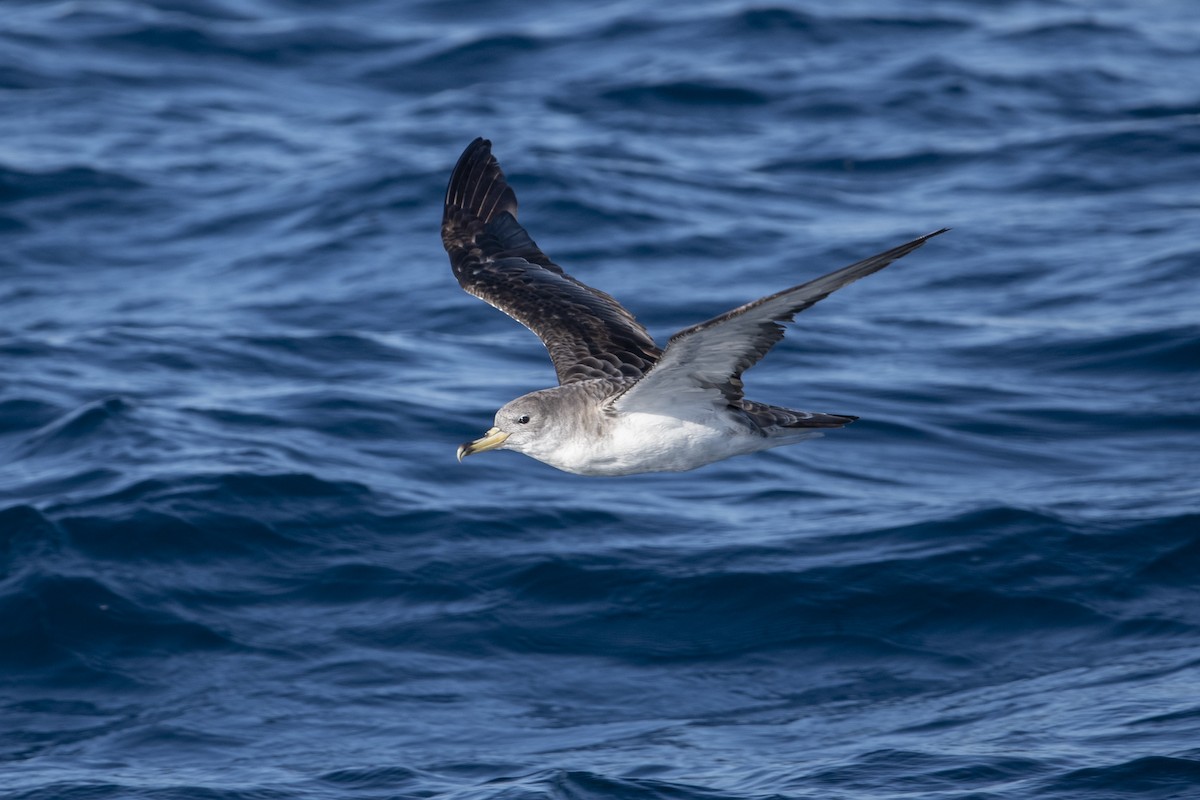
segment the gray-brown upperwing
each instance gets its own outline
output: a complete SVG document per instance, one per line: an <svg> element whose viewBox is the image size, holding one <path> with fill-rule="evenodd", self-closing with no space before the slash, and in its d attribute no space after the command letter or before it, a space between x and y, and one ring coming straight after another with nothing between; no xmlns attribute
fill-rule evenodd
<svg viewBox="0 0 1200 800"><path fill-rule="evenodd" d="M454 273L463 289L496 307L534 332L547 347L560 384L595 378L641 378L662 354L646 330L611 296L579 282L553 263L538 247L516 219L517 199L491 152L491 143L479 137L466 148L453 171L446 194L441 235Z"/></svg>
<svg viewBox="0 0 1200 800"><path fill-rule="evenodd" d="M942 229L816 279L746 304L705 322L680 331L671 337L663 355L645 376L613 401L618 412L649 411L680 406L689 402L695 405L743 405L742 373L759 361L784 335L784 324L792 321L795 315L844 286L880 270L923 245L929 239L946 231Z"/></svg>

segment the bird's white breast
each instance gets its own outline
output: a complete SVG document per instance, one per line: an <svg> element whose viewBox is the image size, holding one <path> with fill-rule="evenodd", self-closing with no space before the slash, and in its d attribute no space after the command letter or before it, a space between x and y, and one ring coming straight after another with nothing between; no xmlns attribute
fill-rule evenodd
<svg viewBox="0 0 1200 800"><path fill-rule="evenodd" d="M714 412L694 420L640 412L621 414L614 418L601 436L571 438L542 460L560 469L583 475L613 476L655 471L685 471L732 456L769 447L769 440L739 425L729 415Z"/></svg>

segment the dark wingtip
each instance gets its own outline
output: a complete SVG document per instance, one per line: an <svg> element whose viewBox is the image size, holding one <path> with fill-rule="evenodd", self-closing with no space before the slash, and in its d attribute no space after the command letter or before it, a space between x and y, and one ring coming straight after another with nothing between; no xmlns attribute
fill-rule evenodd
<svg viewBox="0 0 1200 800"><path fill-rule="evenodd" d="M918 237L903 245L895 249L897 250L904 249L906 254L924 245L928 240L941 235L951 230L948 226L943 228L936 230Z"/></svg>
<svg viewBox="0 0 1200 800"><path fill-rule="evenodd" d="M456 217L470 217L486 222L502 211L507 211L515 216L517 207L515 194L507 184L504 175L491 151L492 141L478 136L466 147L455 166L446 190L444 212L444 222Z"/></svg>

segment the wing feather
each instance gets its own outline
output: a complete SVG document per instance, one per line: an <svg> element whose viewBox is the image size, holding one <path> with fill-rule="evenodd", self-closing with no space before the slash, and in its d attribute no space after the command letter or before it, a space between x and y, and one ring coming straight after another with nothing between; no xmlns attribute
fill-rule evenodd
<svg viewBox="0 0 1200 800"><path fill-rule="evenodd" d="M548 350L560 384L595 378L634 379L642 377L662 353L646 330L614 298L569 276L546 256L517 221L517 199L491 152L491 143L479 137L466 148L454 170L446 194L441 235L455 275L463 289L509 315L538 335Z"/></svg>
<svg viewBox="0 0 1200 800"><path fill-rule="evenodd" d="M671 404L684 397L741 407L743 400L742 373L761 359L785 334L784 324L792 321L795 315L848 284L882 269L949 229L941 229L811 281L756 300L673 335L661 357L649 372L615 400L616 409L623 412Z"/></svg>

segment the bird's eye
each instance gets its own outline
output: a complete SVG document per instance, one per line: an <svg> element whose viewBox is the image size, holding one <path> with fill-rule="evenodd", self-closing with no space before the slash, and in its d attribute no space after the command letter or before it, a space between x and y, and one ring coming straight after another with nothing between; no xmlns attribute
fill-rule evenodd
<svg viewBox="0 0 1200 800"><path fill-rule="evenodd" d="M516 419L516 423L524 425L530 422L530 415L522 415Z"/></svg>

